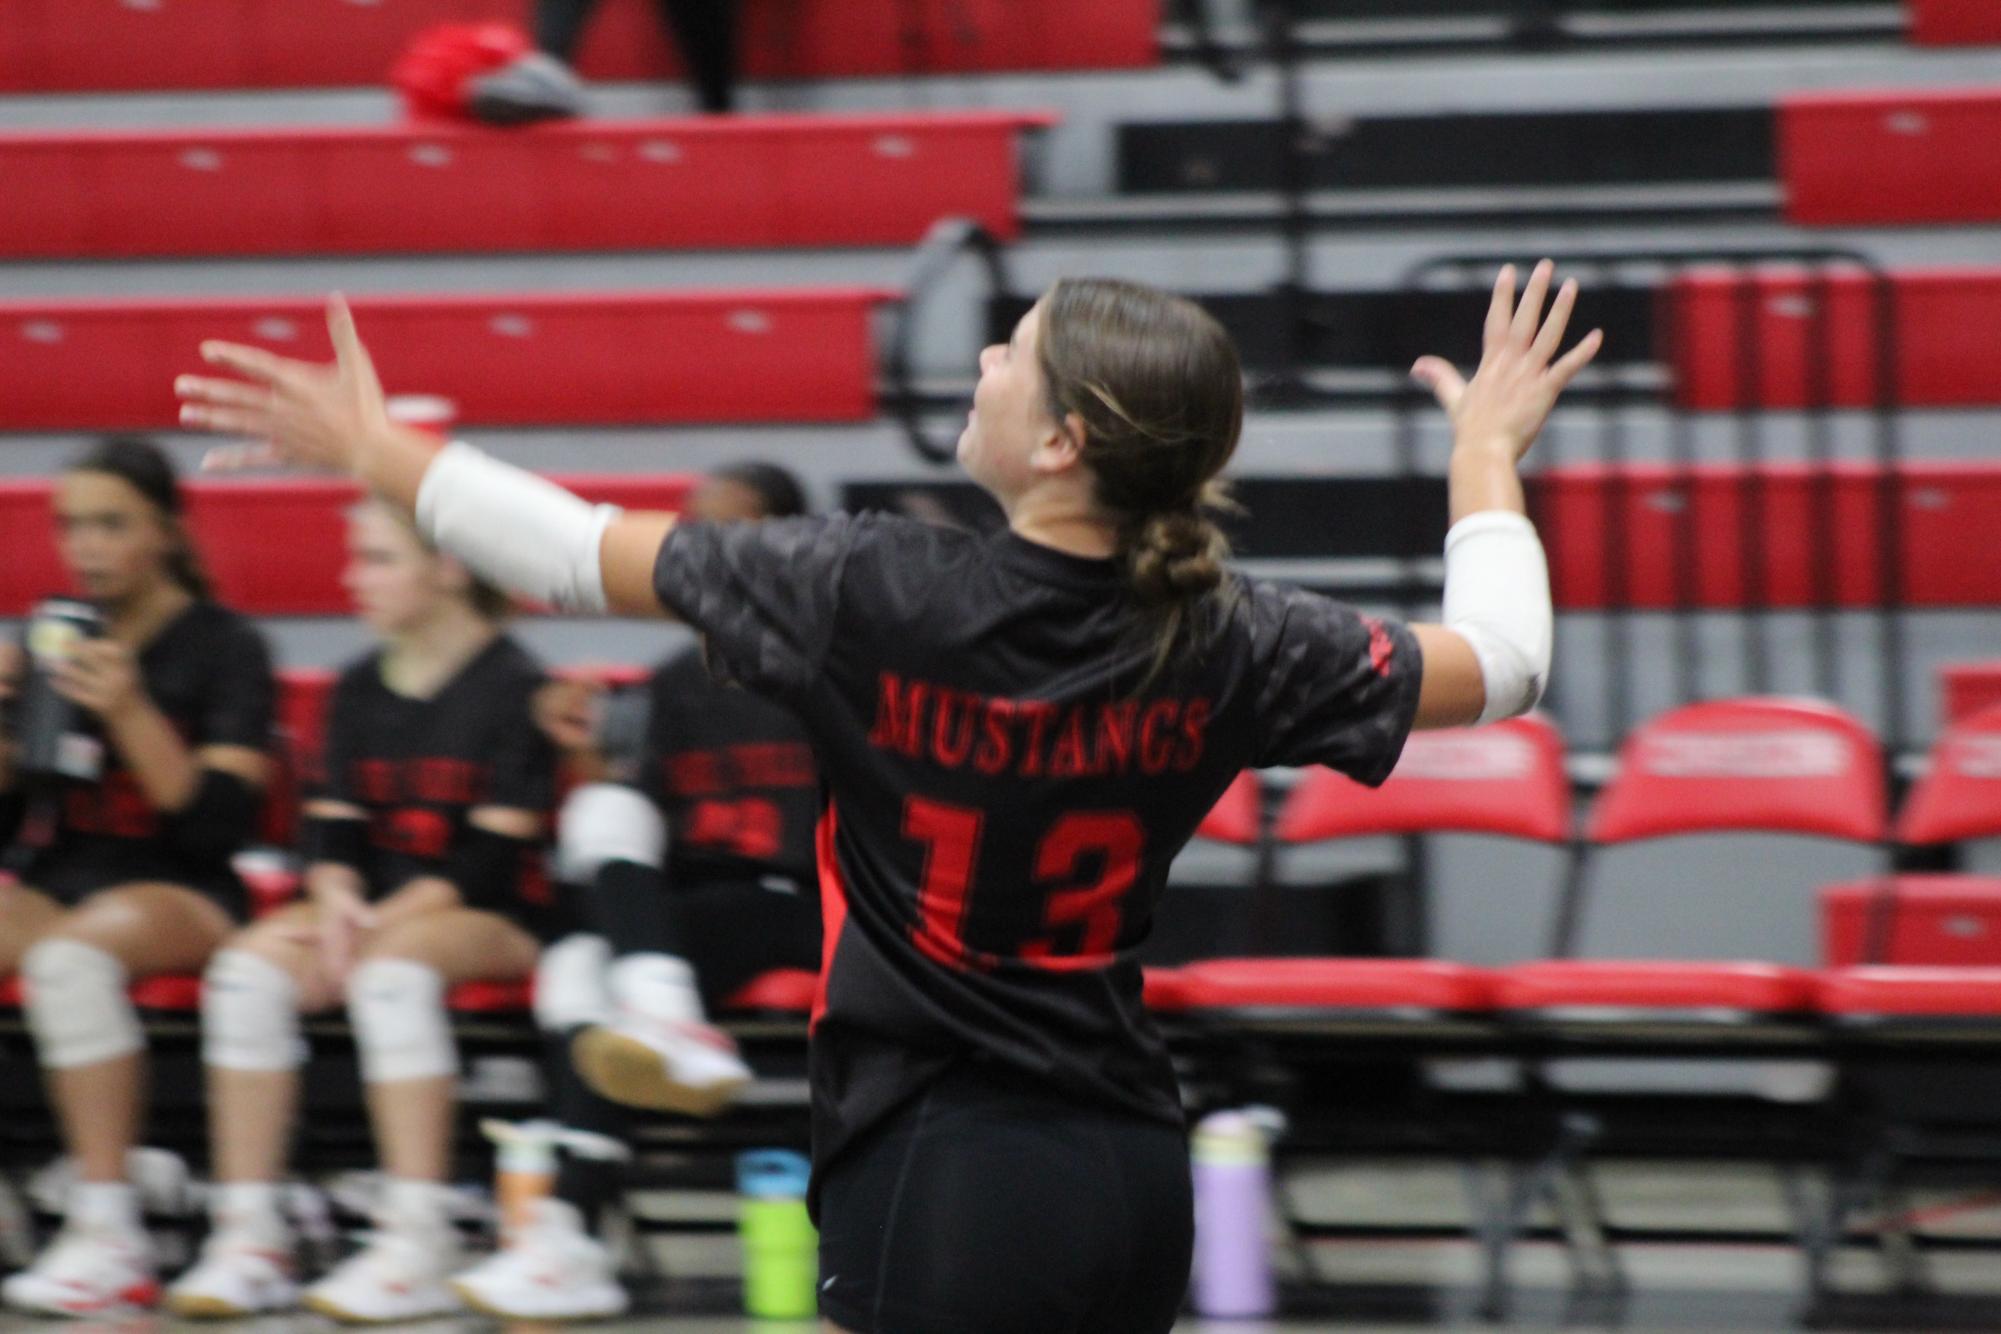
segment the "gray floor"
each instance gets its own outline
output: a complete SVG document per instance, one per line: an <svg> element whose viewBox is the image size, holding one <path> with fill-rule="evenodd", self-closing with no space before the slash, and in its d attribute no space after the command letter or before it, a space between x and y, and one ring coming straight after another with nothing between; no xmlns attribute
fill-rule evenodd
<svg viewBox="0 0 2001 1334"><path fill-rule="evenodd" d="M1755 1334L1788 1329L1875 1331L2001 1330L2001 1267L1993 1250L1932 1255L1923 1274L1932 1296L1920 1299L1894 1294L1880 1255L1860 1247L1842 1253L1832 1275L1841 1297L1810 1326L1803 1320L1799 1254L1788 1245L1631 1245L1622 1249L1631 1294L1618 1309L1571 1300L1564 1256L1553 1244L1518 1247L1512 1271L1517 1288L1510 1318L1496 1326L1479 1320L1474 1306L1479 1256L1464 1241L1390 1242L1369 1240L1315 1244L1302 1255L1280 1254L1289 1318L1271 1322L1183 1322L1181 1334L1269 1334L1313 1330L1367 1331L1522 1329L1622 1330L1637 1334ZM1600 1170L1599 1182L1611 1220L1636 1228L1713 1227L1780 1233L1785 1226L1784 1190L1770 1172L1722 1165L1610 1166ZM733 1237L676 1236L659 1248L667 1313L596 1326L606 1334L813 1334L814 1325L749 1322L732 1316L738 1253ZM1314 1216L1351 1223L1455 1224L1464 1216L1460 1176L1451 1167L1369 1165L1315 1175L1299 1193L1299 1205ZM1932 1236L2001 1243L2001 1197L1971 1180L1955 1191L1915 1194L1907 1203ZM0 1330L86 1330L133 1334L222 1327L250 1334L328 1334L334 1327L313 1317L276 1318L230 1326L182 1326L148 1317L58 1325L0 1317ZM705 1214L729 1199L682 1196L658 1212ZM431 1322L418 1328L449 1334L496 1329L492 1322L469 1319Z"/></svg>

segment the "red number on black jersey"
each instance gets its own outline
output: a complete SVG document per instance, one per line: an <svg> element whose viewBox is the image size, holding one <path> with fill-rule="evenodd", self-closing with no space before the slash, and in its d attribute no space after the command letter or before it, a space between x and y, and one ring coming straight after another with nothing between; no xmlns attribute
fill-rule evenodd
<svg viewBox="0 0 2001 1334"><path fill-rule="evenodd" d="M1059 818L1038 844L1033 863L1035 885L1048 889L1082 873L1094 858L1102 860L1097 874L1086 882L1051 889L1042 920L1050 935L1025 944L1021 958L1052 971L1078 971L1109 965L1123 925L1123 899L1137 881L1144 848L1144 825L1131 811L1070 812ZM904 806L903 835L926 846L925 861L912 940L919 950L934 961L953 967L991 967L996 956L971 950L963 938L985 819L980 811L910 796ZM1058 934L1082 929L1074 950L1061 949Z"/></svg>

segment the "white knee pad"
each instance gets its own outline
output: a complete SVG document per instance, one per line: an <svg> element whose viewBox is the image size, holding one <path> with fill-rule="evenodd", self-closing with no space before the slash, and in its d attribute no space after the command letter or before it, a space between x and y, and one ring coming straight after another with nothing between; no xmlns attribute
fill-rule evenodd
<svg viewBox="0 0 2001 1334"><path fill-rule="evenodd" d="M216 954L205 972L202 996L203 1059L206 1065L221 1069L256 1072L290 1071L299 1067L304 1055L299 1024L297 986L290 973L251 951L225 948Z"/></svg>
<svg viewBox="0 0 2001 1334"><path fill-rule="evenodd" d="M581 933L568 936L545 948L538 959L534 990L534 1016L540 1029L558 1033L582 1026L607 1024L611 1021L613 1004L606 978L612 955L608 941L602 936Z"/></svg>
<svg viewBox="0 0 2001 1334"><path fill-rule="evenodd" d="M143 1031L127 994L128 974L122 962L105 951L79 941L60 937L41 941L26 952L21 965L26 1018L44 1068L61 1069L93 1065L137 1052L144 1046Z"/></svg>
<svg viewBox="0 0 2001 1334"><path fill-rule="evenodd" d="M563 804L558 823L557 867L560 878L570 884L589 885L603 866L612 861L626 861L657 868L664 863L667 833L662 815L651 799L632 788L610 783L590 783L576 788Z"/></svg>
<svg viewBox="0 0 2001 1334"><path fill-rule="evenodd" d="M457 1052L446 1008L444 978L433 968L410 960L385 958L367 960L352 971L346 991L363 1082L382 1083L456 1075L458 1067Z"/></svg>

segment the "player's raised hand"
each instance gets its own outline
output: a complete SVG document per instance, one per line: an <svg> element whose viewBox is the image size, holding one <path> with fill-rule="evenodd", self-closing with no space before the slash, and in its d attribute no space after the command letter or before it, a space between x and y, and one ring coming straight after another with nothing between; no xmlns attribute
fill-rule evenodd
<svg viewBox="0 0 2001 1334"><path fill-rule="evenodd" d="M282 357L260 348L214 340L201 345L203 360L240 378L182 376L175 382L184 426L249 439L251 446L213 450L203 466L226 469L279 464L353 472L371 440L389 426L385 397L371 358L359 339L350 309L337 295L328 302L328 327L337 359L329 366Z"/></svg>
<svg viewBox="0 0 2001 1334"><path fill-rule="evenodd" d="M1448 361L1437 357L1422 357L1411 370L1414 379L1430 388L1453 420L1455 447L1491 448L1517 461L1529 450L1562 391L1592 361L1604 343L1602 330L1593 330L1565 355L1558 356L1579 290L1574 278L1563 283L1545 317L1544 308L1556 267L1547 259L1537 265L1518 305L1515 299L1516 270L1511 265L1503 268L1496 282L1486 322L1481 362L1470 383Z"/></svg>

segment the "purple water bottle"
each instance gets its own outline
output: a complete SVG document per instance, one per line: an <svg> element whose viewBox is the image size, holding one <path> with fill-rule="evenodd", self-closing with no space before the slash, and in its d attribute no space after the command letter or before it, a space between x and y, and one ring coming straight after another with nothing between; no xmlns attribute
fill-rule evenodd
<svg viewBox="0 0 2001 1334"><path fill-rule="evenodd" d="M1253 1118L1241 1112L1220 1112L1203 1119L1193 1136L1193 1175L1196 1216L1194 1283L1196 1309L1202 1316L1216 1318L1258 1318L1273 1314L1276 1300L1267 1235L1271 1187L1267 1134Z"/></svg>

